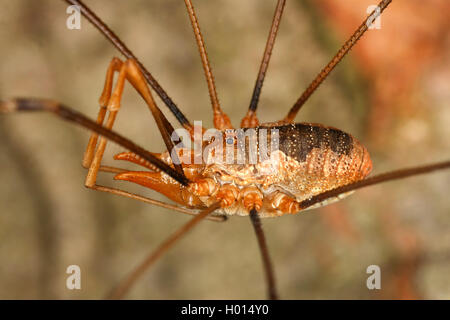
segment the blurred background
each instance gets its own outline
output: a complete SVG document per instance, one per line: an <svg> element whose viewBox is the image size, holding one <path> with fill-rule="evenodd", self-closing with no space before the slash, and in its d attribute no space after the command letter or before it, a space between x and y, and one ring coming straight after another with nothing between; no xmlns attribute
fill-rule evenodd
<svg viewBox="0 0 450 320"><path fill-rule="evenodd" d="M189 217L132 200L86 189L83 185L86 172L80 162L90 133L45 114L16 114L0 117L0 299L96 299L101 298L167 236L187 221ZM281 298L290 299L450 299L450 171L444 171L367 188L336 204L297 215L262 220L274 264ZM297 121L317 122L336 127L352 134L364 143L371 153L375 173L450 159L450 3L446 0L395 0L382 16L381 29L369 31L308 102L297 117ZM95 118L106 69L112 57L120 54L83 18L80 30L67 30L66 4L61 1L0 0L0 99L18 96L52 98ZM227 223L203 222L155 265L132 290L127 298L148 299L265 299L265 286L260 256L249 218L233 217ZM213 126L208 93L189 20L182 1L171 0L85 1L132 49L190 120L202 120L205 127ZM257 113L263 122L281 119L309 83L363 20L368 6L376 4L376 0L290 0L287 4ZM215 76L222 107L237 126L247 109L275 6L276 0L218 1L195 0L195 4ZM115 129L155 152L165 149L152 117L136 92L127 83L121 110ZM99 182L163 200L158 194L125 182L113 182L110 174L101 174ZM366 268L373 264L381 266L382 289L369 291L366 286ZM67 290L65 268L73 264L81 266L81 290ZM105 156L105 164L115 164L112 155L123 150L110 143ZM174 125L179 125L161 102L157 102Z"/></svg>

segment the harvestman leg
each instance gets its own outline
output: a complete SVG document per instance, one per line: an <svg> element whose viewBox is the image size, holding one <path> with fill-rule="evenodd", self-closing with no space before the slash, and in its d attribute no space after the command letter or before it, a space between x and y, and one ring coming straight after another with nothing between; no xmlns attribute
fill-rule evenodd
<svg viewBox="0 0 450 320"><path fill-rule="evenodd" d="M216 129L220 130L229 129L233 128L229 118L221 109L216 89L214 78L207 54L206 48L197 17L191 0L185 0L185 3L194 32L204 71L207 82L211 103L213 111L213 122Z"/></svg>
<svg viewBox="0 0 450 320"><path fill-rule="evenodd" d="M278 292L277 294L275 275L266 242L265 235L262 228L262 224L258 213L255 209L251 209L249 214L258 242L262 257L265 275L267 286L268 294L268 298L272 300L278 299Z"/></svg>
<svg viewBox="0 0 450 320"><path fill-rule="evenodd" d="M104 88L100 100L100 108L97 120L98 125L103 125L107 111L110 111L104 128L111 130L114 124L118 112L120 108L120 102L124 87L125 81L129 74L128 69L129 64L125 64L117 58L113 58L108 68ZM92 133L83 159L83 165L88 167L88 172L86 177L85 186L89 188L96 189L96 180L106 146L107 140L103 137L100 138L97 149L96 150L98 136L96 133ZM119 70L118 79L113 93L111 95L114 73Z"/></svg>
<svg viewBox="0 0 450 320"><path fill-rule="evenodd" d="M115 57L111 61L109 66L107 70L105 82L103 91L101 96L99 100L100 107L96 121L99 125L103 124L107 111L107 106L110 99L113 83L114 73L119 71L123 64L121 60ZM88 144L83 157L82 163L83 167L87 169L90 167L93 160L96 147L98 139L98 135L96 132L92 132L88 142Z"/></svg>
<svg viewBox="0 0 450 320"><path fill-rule="evenodd" d="M114 57L111 61L107 71L105 83L103 91L101 96L99 100L100 107L97 118L96 122L100 125L102 125L107 112L107 104L110 98L113 82L114 72L119 71L121 66L123 62L118 58ZM96 147L98 139L98 135L96 132L92 132L90 137L83 157L82 164L83 168L89 169L93 160L94 154ZM108 166L104 166L100 165L98 172L99 171L114 173L119 173L126 172L127 170L120 168Z"/></svg>
<svg viewBox="0 0 450 320"><path fill-rule="evenodd" d="M280 120L280 122L291 123L293 122L298 112L304 104L331 72L365 33L368 29L370 25L375 19L379 15L383 12L392 1L393 0L383 0L378 4L378 8L373 11L373 13L368 16L349 39L344 44L337 53L315 78L288 112L284 119Z"/></svg>
<svg viewBox="0 0 450 320"><path fill-rule="evenodd" d="M151 254L147 256L143 262L139 265L125 278L116 286L108 296L107 299L122 299L128 292L142 274L152 265L171 247L183 236L202 220L220 207L219 203L215 203L201 212L176 231L157 247Z"/></svg>
<svg viewBox="0 0 450 320"><path fill-rule="evenodd" d="M258 105L259 99L264 81L277 35L283 12L285 6L286 0L278 0L269 34L260 67L255 84L249 108L247 113L241 122L241 128L250 128L259 126L259 121L256 115L256 110Z"/></svg>

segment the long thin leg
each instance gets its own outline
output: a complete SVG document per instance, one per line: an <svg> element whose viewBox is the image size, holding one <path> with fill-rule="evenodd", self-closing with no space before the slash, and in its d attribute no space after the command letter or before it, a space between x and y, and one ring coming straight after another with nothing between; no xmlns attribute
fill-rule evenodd
<svg viewBox="0 0 450 320"><path fill-rule="evenodd" d="M122 136L117 133L102 126L82 114L59 103L51 100L23 98L21 99L13 99L5 101L0 101L0 113L8 113L20 111L41 111L50 112L63 119L95 132L114 142L128 150L138 155L162 171L181 184L185 186L189 184L190 180L183 175L148 151L134 143L130 140Z"/></svg>
<svg viewBox="0 0 450 320"><path fill-rule="evenodd" d="M327 65L317 76L303 93L291 109L287 115L282 121L290 123L293 122L299 110L314 92L327 77L330 73L343 58L357 42L363 35L368 29L370 25L378 15L382 13L387 6L393 1L391 0L384 0L379 3L378 8L372 14L368 16L355 32L345 44L341 48L338 52L333 58Z"/></svg>
<svg viewBox="0 0 450 320"><path fill-rule="evenodd" d="M201 221L221 206L217 203L216 203L201 212L180 228L169 237L139 265L125 278L121 281L108 297L110 299L119 299L123 298L143 273L163 255L168 250L175 244L189 231Z"/></svg>
<svg viewBox="0 0 450 320"><path fill-rule="evenodd" d="M257 127L259 123L256 115L256 111L258 104L261 91L270 60L279 27L281 20L282 15L286 0L278 0L273 19L272 23L261 64L254 88L251 100L248 111L246 115L241 122L241 128Z"/></svg>
<svg viewBox="0 0 450 320"><path fill-rule="evenodd" d="M203 38L201 32L197 17L196 17L194 8L191 0L185 0L185 2L194 33L201 58L204 71L206 78L213 111L214 120L213 120L215 128L219 130L230 129L232 128L232 126L229 118L221 109L216 90L214 79L208 57Z"/></svg>
<svg viewBox="0 0 450 320"><path fill-rule="evenodd" d="M177 106L162 88L157 81L143 65L132 52L120 39L107 25L80 0L62 0L70 4L79 6L84 17L108 39L126 58L135 60L143 74L147 82L151 86L164 102L177 119L182 126L188 131L193 130L192 125Z"/></svg>
<svg viewBox="0 0 450 320"><path fill-rule="evenodd" d="M250 211L250 216L252 224L254 228L260 250L262 257L264 270L266 279L268 294L268 298L272 300L278 299L278 297L274 272L266 242L265 236L263 231L261 221L255 208Z"/></svg>

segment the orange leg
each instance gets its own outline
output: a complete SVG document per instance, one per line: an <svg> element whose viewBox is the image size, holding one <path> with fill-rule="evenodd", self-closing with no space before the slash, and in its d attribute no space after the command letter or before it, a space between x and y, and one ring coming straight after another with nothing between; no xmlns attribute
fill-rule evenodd
<svg viewBox="0 0 450 320"><path fill-rule="evenodd" d="M300 210L300 204L293 198L281 192L279 192L273 197L272 202L272 207L275 209L279 210L284 214L288 213L289 214L295 214L299 212Z"/></svg>
<svg viewBox="0 0 450 320"><path fill-rule="evenodd" d="M256 115L256 112L252 110L248 110L248 111L244 118L242 119L241 124L241 128L254 128L259 126L259 121Z"/></svg>
<svg viewBox="0 0 450 320"><path fill-rule="evenodd" d="M263 195L259 189L255 187L247 187L242 190L243 202L243 204L247 211L249 212L253 210L260 211L262 206L263 196Z"/></svg>
<svg viewBox="0 0 450 320"><path fill-rule="evenodd" d="M206 50L204 40L200 28L198 20L196 16L194 8L191 0L185 0L187 10L193 29L199 51L207 83L213 111L213 122L216 129L220 130L231 129L233 128L230 120L228 116L222 111L217 94L216 89L214 78L212 73L212 69L210 65Z"/></svg>
<svg viewBox="0 0 450 320"><path fill-rule="evenodd" d="M104 88L101 96L99 100L100 107L97 119L97 124L103 124L106 115L107 109L107 105L110 99L112 90L114 73L117 71L119 71L123 64L121 60L115 57L111 61L107 71L106 76ZM92 131L83 159L82 164L84 168L89 168L92 162L94 156L95 148L97 144L98 138L98 134Z"/></svg>
<svg viewBox="0 0 450 320"><path fill-rule="evenodd" d="M115 121L118 111L120 108L120 101L123 90L126 77L126 65L122 63L119 59L114 58L111 62L108 70L104 89L100 101L100 109L97 121L99 124L103 124L106 115L106 111L110 111L104 127L111 130ZM98 137L93 134L88 144L83 161L84 165L90 162L88 172L86 177L85 184L87 187L91 187L95 186L98 172L100 167L104 152L108 141L103 137L100 138L97 148L95 149ZM114 73L119 67L120 69L119 76L114 91L111 96L112 81Z"/></svg>
<svg viewBox="0 0 450 320"><path fill-rule="evenodd" d="M114 177L115 180L121 180L136 183L150 189L155 190L170 199L184 206L187 206L198 209L204 208L204 206L200 199L191 193L176 181L165 181L161 172L137 171L131 171L127 172L121 173Z"/></svg>
<svg viewBox="0 0 450 320"><path fill-rule="evenodd" d="M232 206L235 202L239 200L240 196L240 194L239 190L236 186L229 184L227 185L222 186L215 197L220 203L222 207L227 207Z"/></svg>

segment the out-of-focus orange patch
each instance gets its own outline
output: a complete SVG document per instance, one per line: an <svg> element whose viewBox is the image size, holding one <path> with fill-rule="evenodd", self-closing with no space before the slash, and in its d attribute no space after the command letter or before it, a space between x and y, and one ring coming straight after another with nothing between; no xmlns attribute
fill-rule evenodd
<svg viewBox="0 0 450 320"><path fill-rule="evenodd" d="M450 0L408 0L406 1L393 1L383 13L381 17L381 30L369 30L354 48L353 52L361 68L361 72L368 78L371 83L369 95L371 100L369 133L374 143L382 143L389 132L387 129L394 118L404 116L412 113L419 107L418 102L413 99L413 94L417 87L417 82L431 64L445 52L444 47L449 36L450 24ZM324 14L326 18L336 31L344 39L348 38L362 22L370 5L375 5L379 2L375 0L347 0L343 1L327 0L314 1Z"/></svg>
<svg viewBox="0 0 450 320"><path fill-rule="evenodd" d="M322 210L320 215L324 224L336 235L346 240L352 244L357 243L360 239L360 235L358 231L354 226L345 207L339 203L334 205L325 207Z"/></svg>

